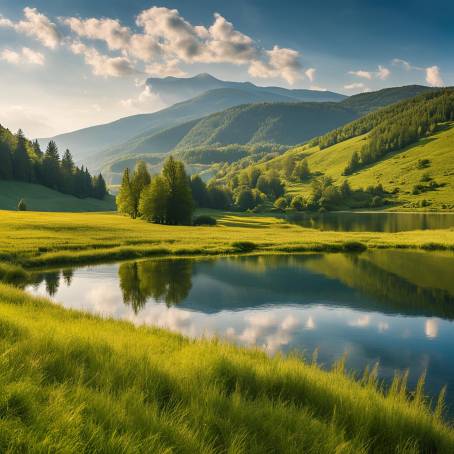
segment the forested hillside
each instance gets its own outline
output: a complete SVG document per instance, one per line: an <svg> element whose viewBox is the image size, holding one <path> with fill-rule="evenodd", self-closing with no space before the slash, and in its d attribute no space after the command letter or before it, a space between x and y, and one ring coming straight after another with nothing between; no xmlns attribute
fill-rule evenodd
<svg viewBox="0 0 454 454"><path fill-rule="evenodd" d="M233 193L247 189L257 191L258 178L264 175L279 176L286 189L285 201L280 203L280 207L292 206L296 209L329 209L391 206L396 205L414 208L454 209L454 122L454 89L442 89L421 95L406 101L381 109L332 132L313 140L310 144L290 150L278 157L263 158L255 164L248 156L230 165L223 165L218 172L216 182L220 187L227 186Z"/></svg>
<svg viewBox="0 0 454 454"><path fill-rule="evenodd" d="M81 198L91 197L103 200L107 193L105 181L102 175L91 176L87 168L75 166L70 150L65 151L61 158L55 142L50 141L45 151L42 151L37 141L32 142L25 138L21 130L14 134L0 125L0 180L8 180L40 184L54 190Z"/></svg>

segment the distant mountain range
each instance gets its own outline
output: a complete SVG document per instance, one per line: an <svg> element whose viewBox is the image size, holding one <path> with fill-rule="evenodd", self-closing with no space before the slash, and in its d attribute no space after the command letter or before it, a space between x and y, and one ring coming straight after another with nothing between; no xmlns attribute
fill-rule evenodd
<svg viewBox="0 0 454 454"><path fill-rule="evenodd" d="M87 128L53 137L61 151L69 147L77 162L86 164L92 170L106 169L106 163L113 164L123 161L131 165L136 155L149 155L156 162L156 156L175 150L186 150L197 147L242 144L272 143L286 145L295 145L347 123L373 110L417 95L433 89L423 86L412 86L396 87L347 97L335 93L306 90L292 90L276 87L259 87L247 82L224 82L204 73L191 78L179 78L149 79L148 82L159 95L164 97L174 93L175 99L198 95L154 113L131 116L106 124ZM50 139L39 140L44 147ZM204 87L208 89L200 94ZM116 165L117 170L123 165Z"/></svg>
<svg viewBox="0 0 454 454"><path fill-rule="evenodd" d="M347 97L341 94L328 91L322 91L303 89L287 89L280 87L263 87L257 86L249 82L233 82L220 80L209 74L203 73L193 77L185 78L170 77L162 78L149 78L146 83L163 101L169 104L174 104L197 96L209 90L224 88L239 90L251 93L256 93L260 98L266 94L273 94L280 97L281 102L307 101L318 102L339 102Z"/></svg>
<svg viewBox="0 0 454 454"><path fill-rule="evenodd" d="M154 93L173 105L158 112L125 117L110 123L89 127L48 138L38 139L42 147L46 146L49 140L54 140L60 149L69 148L78 162L83 162L91 166L103 159L100 155L109 148L121 145L129 140L141 135L147 136L182 123L214 113L236 105L265 102L292 102L311 101L315 102L338 101L345 99L345 95L329 92L297 89L293 90L277 87L258 87L251 83L228 82L219 80L207 74L201 74L191 78L182 78L168 77L163 79L151 78L147 82L152 88Z"/></svg>

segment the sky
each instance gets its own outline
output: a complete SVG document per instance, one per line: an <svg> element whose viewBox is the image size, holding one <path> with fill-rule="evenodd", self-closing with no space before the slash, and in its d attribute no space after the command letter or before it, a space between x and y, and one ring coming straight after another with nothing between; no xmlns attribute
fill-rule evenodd
<svg viewBox="0 0 454 454"><path fill-rule="evenodd" d="M189 76L207 72L223 80L250 81L258 85L275 85L291 88L307 88L352 94L394 86L413 84L440 86L454 85L454 3L450 0L427 1L413 0L342 0L293 0L176 0L172 1L114 0L0 0L0 123L14 131L21 127L29 137L45 137L139 113L156 111L166 106L163 101L145 85L146 77Z"/></svg>

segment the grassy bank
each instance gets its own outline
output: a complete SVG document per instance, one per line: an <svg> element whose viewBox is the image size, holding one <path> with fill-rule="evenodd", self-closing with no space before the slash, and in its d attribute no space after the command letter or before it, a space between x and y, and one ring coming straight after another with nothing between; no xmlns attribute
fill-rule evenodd
<svg viewBox="0 0 454 454"><path fill-rule="evenodd" d="M0 261L13 262L26 267L72 264L137 258L161 255L208 255L251 252L271 253L277 252L332 251L351 251L369 248L393 248L454 249L454 230L422 231L391 233L367 232L323 232L289 224L285 220L272 217L217 212L218 225L214 227L197 227L156 225L110 213L51 213L2 211L0 215Z"/></svg>
<svg viewBox="0 0 454 454"><path fill-rule="evenodd" d="M440 406L433 414L426 405L419 388L411 401L406 397L404 381L396 380L390 392L385 394L378 388L373 373L356 382L346 375L340 365L329 373L295 358L268 357L263 353L209 341L191 341L165 331L135 327L125 322L105 320L64 309L42 299L31 298L23 292L0 283L0 452L229 452L235 453L274 452L453 452L454 432L440 418Z"/></svg>

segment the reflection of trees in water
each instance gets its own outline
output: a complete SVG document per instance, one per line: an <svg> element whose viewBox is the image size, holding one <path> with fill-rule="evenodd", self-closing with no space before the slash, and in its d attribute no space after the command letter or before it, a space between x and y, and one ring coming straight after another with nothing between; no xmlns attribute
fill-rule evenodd
<svg viewBox="0 0 454 454"><path fill-rule="evenodd" d="M178 304L187 297L192 286L191 278L192 274L192 261L188 260L157 260L150 261L127 263L121 264L119 268L119 277L124 303L130 305L137 314L149 298L165 302L168 306Z"/></svg>
<svg viewBox="0 0 454 454"><path fill-rule="evenodd" d="M46 293L52 298L57 292L61 282L62 278L68 287L71 285L74 272L74 269L65 269L61 271L38 272L29 274L18 286L23 289L27 286L31 285L37 288L44 282L45 283Z"/></svg>
<svg viewBox="0 0 454 454"><path fill-rule="evenodd" d="M366 293L374 295L379 298L382 304L402 313L407 313L413 315L436 316L453 320L454 316L454 296L448 291L444 289L420 287L402 277L381 268L375 264L359 256L353 255L347 255L355 267L355 273L350 280L350 284Z"/></svg>
<svg viewBox="0 0 454 454"><path fill-rule="evenodd" d="M55 295L58 289L60 282L60 274L57 270L56 272L49 272L44 274L44 278L46 285L46 290L49 296L51 296L51 297Z"/></svg>
<svg viewBox="0 0 454 454"><path fill-rule="evenodd" d="M62 270L62 276L67 286L69 286L71 285L74 272L72 269L66 269Z"/></svg>

